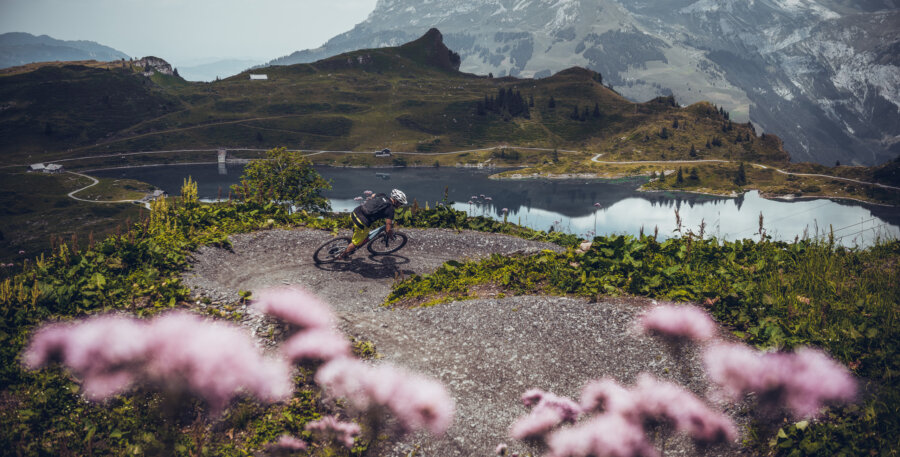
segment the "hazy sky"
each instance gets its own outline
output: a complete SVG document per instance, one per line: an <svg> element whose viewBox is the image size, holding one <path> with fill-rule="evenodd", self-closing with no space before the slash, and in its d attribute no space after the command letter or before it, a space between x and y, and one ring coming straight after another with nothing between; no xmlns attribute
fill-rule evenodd
<svg viewBox="0 0 900 457"><path fill-rule="evenodd" d="M330 38L348 30L365 19L374 8L376 0L0 0L0 33L23 32L66 40L89 40L114 48L133 57L152 55L165 59L176 66L224 58L254 59L263 62L299 50L318 47Z"/></svg>

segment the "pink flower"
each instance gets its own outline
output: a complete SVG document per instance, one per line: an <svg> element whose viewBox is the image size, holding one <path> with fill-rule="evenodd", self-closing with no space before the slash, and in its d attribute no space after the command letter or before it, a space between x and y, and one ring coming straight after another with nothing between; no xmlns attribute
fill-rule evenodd
<svg viewBox="0 0 900 457"><path fill-rule="evenodd" d="M626 419L618 414L609 413L593 417L587 421L573 427L556 431L548 437L547 442L550 457L639 457L658 456L657 452L648 441L641 426L634 422Z"/></svg>
<svg viewBox="0 0 900 457"><path fill-rule="evenodd" d="M52 363L59 363L67 366L83 380L83 389L86 396L94 400L101 400L117 394L128 388L135 379L136 373L149 356L150 341L148 340L145 323L124 316L104 315L86 319L77 323L50 324L37 331L26 349L23 359L27 368L36 369Z"/></svg>
<svg viewBox="0 0 900 457"><path fill-rule="evenodd" d="M455 407L453 402L443 385L434 380L387 365L371 366L357 360L346 358L338 358L321 367L316 374L315 381L326 389L332 396L347 398L355 407L364 410L380 407L387 407L398 420L405 432L425 428L435 435L442 435L451 425Z"/></svg>
<svg viewBox="0 0 900 457"><path fill-rule="evenodd" d="M737 432L730 418L709 408L706 404L690 392L674 384L657 380L649 375L644 374L639 377L635 391L637 399L637 408L645 419L663 420L672 423L677 430L688 435L697 442L704 443L731 442L737 439Z"/></svg>
<svg viewBox="0 0 900 457"><path fill-rule="evenodd" d="M171 312L148 322L121 316L100 316L69 324L51 324L38 331L31 340L24 357L26 367L37 368L52 362L60 362L83 380L84 394L92 400L102 400L122 392L134 383L139 382L167 393L190 392L206 401L214 415L220 412L233 397L243 392L249 393L264 401L276 401L288 397L292 390L289 367L285 361L265 358L257 350L253 339L244 331L232 325L205 321L197 316L182 312Z"/></svg>
<svg viewBox="0 0 900 457"><path fill-rule="evenodd" d="M291 361L295 363L312 362L327 362L333 359L351 356L351 347L347 340L341 335L331 330L315 329L298 333L287 340L281 348L282 353Z"/></svg>
<svg viewBox="0 0 900 457"><path fill-rule="evenodd" d="M354 201L362 201L363 199L363 197L358 196L354 198Z"/></svg>
<svg viewBox="0 0 900 457"><path fill-rule="evenodd" d="M276 455L288 455L296 451L307 450L307 443L295 437L286 434L282 434L276 443L269 444L267 447L269 452L271 452Z"/></svg>
<svg viewBox="0 0 900 457"><path fill-rule="evenodd" d="M653 308L642 316L640 320L641 329L646 333L657 334L668 338L698 341L705 341L715 336L715 324L706 312L694 306L680 306L664 305Z"/></svg>
<svg viewBox="0 0 900 457"><path fill-rule="evenodd" d="M180 312L172 312L155 319L150 330L153 356L146 367L147 375L161 383L170 383L174 380L179 380L183 383L182 387L206 400L214 411L218 412L238 393L247 392L264 401L271 402L286 399L291 394L290 368L284 360L265 358L260 354L252 337L243 330L230 324L204 321L196 315Z"/></svg>
<svg viewBox="0 0 900 457"><path fill-rule="evenodd" d="M735 398L754 391L761 406L771 409L786 407L796 416L814 417L826 403L851 401L856 395L856 382L845 368L820 351L803 347L792 353L762 353L740 345L718 345L707 350L704 357L707 373L711 380L723 388Z"/></svg>
<svg viewBox="0 0 900 457"><path fill-rule="evenodd" d="M583 389L580 405L584 411L597 413L608 412L626 415L636 411L636 400L633 393L619 384L614 380L610 378L605 378L589 382Z"/></svg>
<svg viewBox="0 0 900 457"><path fill-rule="evenodd" d="M544 436L555 427L563 423L563 418L560 412L551 408L536 408L527 415L522 417L515 422L510 429L509 436L515 439L522 440L538 439Z"/></svg>
<svg viewBox="0 0 900 457"><path fill-rule="evenodd" d="M369 195L373 194L373 191L369 190L365 190L363 193L363 194L368 196Z"/></svg>
<svg viewBox="0 0 900 457"><path fill-rule="evenodd" d="M343 422L332 416L326 416L320 420L311 422L305 426L305 430L316 433L322 440L333 440L342 444L348 448L352 448L354 443L354 438L359 435L361 431L359 425L349 422Z"/></svg>
<svg viewBox="0 0 900 457"><path fill-rule="evenodd" d="M334 319L330 307L313 294L298 288L282 288L266 290L260 293L259 297L254 303L254 307L261 312L278 318L300 329L329 328L333 327Z"/></svg>
<svg viewBox="0 0 900 457"><path fill-rule="evenodd" d="M514 423L510 430L510 436L519 440L540 438L562 422L574 423L581 413L581 408L572 400L537 389L529 389L521 398L525 406L534 406L531 412Z"/></svg>
<svg viewBox="0 0 900 457"><path fill-rule="evenodd" d="M504 443L500 443L495 449L495 455L501 456L505 456L507 454L508 448L506 444Z"/></svg>

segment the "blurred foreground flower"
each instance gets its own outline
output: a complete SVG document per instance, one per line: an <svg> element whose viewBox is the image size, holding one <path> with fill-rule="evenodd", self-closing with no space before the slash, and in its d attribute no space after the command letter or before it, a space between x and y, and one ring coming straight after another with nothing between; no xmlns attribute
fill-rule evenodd
<svg viewBox="0 0 900 457"><path fill-rule="evenodd" d="M361 411L374 411L380 408L387 408L398 421L400 426L405 432L421 429L425 429L436 435L442 435L452 423L455 407L453 401L442 384L434 380L388 365L371 366L358 360L344 358L334 360L321 367L315 376L315 381L334 397L344 397Z"/></svg>
<svg viewBox="0 0 900 457"><path fill-rule="evenodd" d="M521 398L526 407L533 407L529 414L516 421L510 429L510 436L518 440L537 439L543 437L555 427L563 423L574 423L581 414L581 407L572 400L538 389L530 389Z"/></svg>
<svg viewBox="0 0 900 457"><path fill-rule="evenodd" d="M81 378L85 396L92 400L102 400L123 392L133 384L138 383L174 396L185 394L195 395L207 403L212 414L219 414L230 400L239 394L248 393L267 403L286 399L292 391L289 365L283 360L266 358L259 353L252 339L246 332L232 325L208 321L189 313L174 311L150 321L144 321L128 317L108 315L89 318L79 322L50 324L37 331L26 349L24 361L27 368L36 369L57 361Z"/></svg>
<svg viewBox="0 0 900 457"><path fill-rule="evenodd" d="M324 329L330 329L334 324L334 316L329 306L314 295L300 288L287 288L271 289L262 291L254 302L254 309L280 319L295 327L295 330Z"/></svg>
<svg viewBox="0 0 900 457"><path fill-rule="evenodd" d="M361 430L358 424L347 422L343 422L332 416L327 416L317 421L309 422L304 429L314 433L320 441L327 441L332 440L341 444L348 448L352 448L354 443L354 438L360 434Z"/></svg>
<svg viewBox="0 0 900 457"><path fill-rule="evenodd" d="M704 445L736 441L737 432L730 418L712 409L690 392L674 384L657 380L648 374L641 374L634 388L625 388L609 377L588 383L584 386L579 410L594 416L571 427L558 430L548 434L510 434L515 438L529 437L544 439L549 451L549 455L555 457L601 457L605 456L626 457L651 456L659 455L646 436L655 424L669 424L677 431L687 435L698 444ZM548 401L548 397L539 397L540 391L523 397L527 404L536 401ZM540 424L535 417L533 425L523 419L516 423L513 429L523 423L530 426L530 430L537 430Z"/></svg>
<svg viewBox="0 0 900 457"><path fill-rule="evenodd" d="M687 305L682 306L662 305L654 308L644 314L640 319L639 323L641 330L645 333L653 334L681 342L693 341L700 342L708 340L714 337L716 328L714 323L708 314L699 308Z"/></svg>
<svg viewBox="0 0 900 457"><path fill-rule="evenodd" d="M278 441L267 446L268 454L274 456L283 456L294 455L296 451L307 450L307 443L295 437L285 434L280 436Z"/></svg>
<svg viewBox="0 0 900 457"><path fill-rule="evenodd" d="M708 375L712 381L721 386L736 399L750 392L757 394L757 401L762 408L771 411L786 407L797 417L815 417L826 404L851 401L856 397L857 382L844 367L819 350L804 348L797 349L794 353L764 353L742 345L724 344L710 348L706 353L704 359Z"/></svg>
<svg viewBox="0 0 900 457"><path fill-rule="evenodd" d="M334 359L352 356L349 342L341 335L331 330L316 329L299 333L289 338L281 348L282 353L291 361L295 363L305 363L328 362Z"/></svg>

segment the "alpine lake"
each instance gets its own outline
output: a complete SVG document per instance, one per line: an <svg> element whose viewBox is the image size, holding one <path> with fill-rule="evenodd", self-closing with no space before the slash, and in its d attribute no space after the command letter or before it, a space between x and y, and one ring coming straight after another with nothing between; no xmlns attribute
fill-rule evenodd
<svg viewBox="0 0 900 457"><path fill-rule="evenodd" d="M481 215L541 230L555 230L576 234L588 239L596 235L655 233L661 238L677 236L679 218L682 232L700 233L702 224L704 236L727 240L760 239L760 228L775 240L792 241L797 238L834 236L836 243L849 247L870 245L879 239L900 239L900 208L821 198L787 201L764 199L755 190L736 197L727 197L675 192L644 192L636 190L647 178L631 178L616 180L590 179L490 179L502 169L450 168L360 168L316 167L318 172L332 183L332 190L323 193L330 199L334 211L347 212L358 206L365 190L388 193L393 188L404 190L411 204L415 199L420 206L446 204L472 215ZM200 199L211 201L228 198L230 185L237 184L243 171L243 164L192 164L153 166L100 170L87 173L98 177L135 179L149 183L173 195L178 195L185 179L190 177L197 182Z"/></svg>

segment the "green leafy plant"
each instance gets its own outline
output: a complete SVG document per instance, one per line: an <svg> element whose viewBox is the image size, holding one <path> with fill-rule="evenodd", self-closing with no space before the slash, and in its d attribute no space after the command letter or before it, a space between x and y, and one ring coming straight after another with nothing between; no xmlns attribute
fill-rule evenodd
<svg viewBox="0 0 900 457"><path fill-rule="evenodd" d="M233 190L239 198L264 203L270 201L275 201L296 209L317 212L330 209L330 205L325 197L320 195L320 191L330 189L331 185L312 168L312 164L297 151L288 151L283 147L267 151L265 159L251 161L245 168L241 180L241 184L232 186Z"/></svg>

